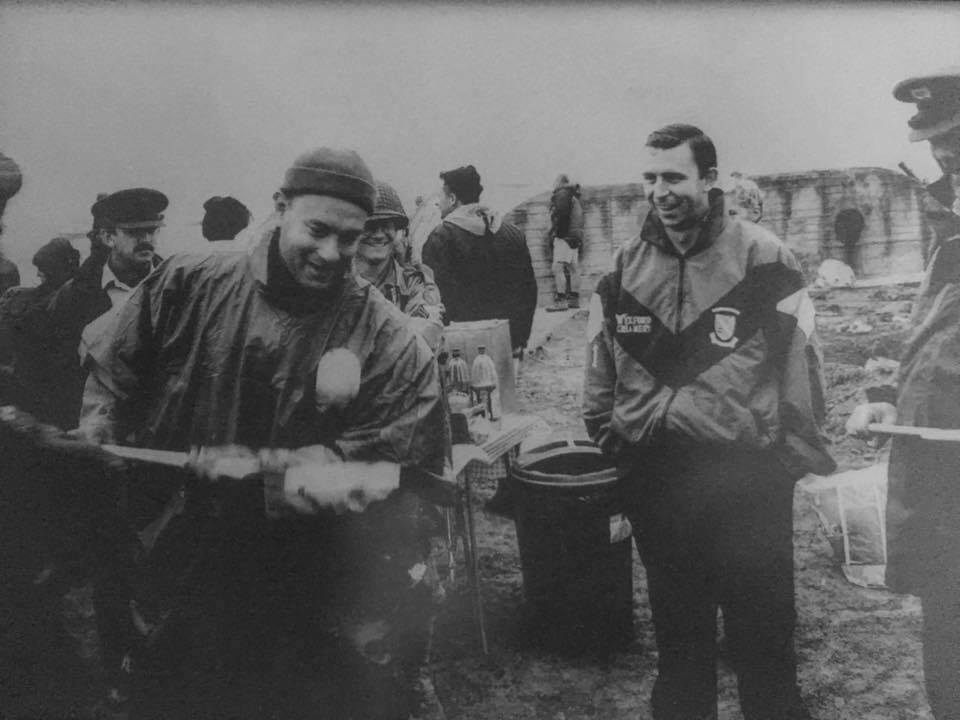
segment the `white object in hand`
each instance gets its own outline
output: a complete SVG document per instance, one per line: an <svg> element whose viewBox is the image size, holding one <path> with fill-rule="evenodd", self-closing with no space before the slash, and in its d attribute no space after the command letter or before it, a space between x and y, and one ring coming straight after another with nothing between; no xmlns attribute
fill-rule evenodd
<svg viewBox="0 0 960 720"><path fill-rule="evenodd" d="M359 393L361 374L361 365L357 356L352 352L344 348L337 348L324 353L317 367L315 383L315 401L319 407L344 407L356 398Z"/></svg>
<svg viewBox="0 0 960 720"><path fill-rule="evenodd" d="M378 462L311 463L307 462L287 469L284 476L283 489L284 499L287 505L298 512L310 514L321 508L330 508L339 514L347 511L362 512L370 503L385 499L391 492L399 487L400 465L382 461Z"/></svg>

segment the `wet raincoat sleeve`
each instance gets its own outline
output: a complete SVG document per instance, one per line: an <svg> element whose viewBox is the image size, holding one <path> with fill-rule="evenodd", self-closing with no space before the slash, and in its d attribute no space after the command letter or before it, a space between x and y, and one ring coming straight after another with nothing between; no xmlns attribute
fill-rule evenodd
<svg viewBox="0 0 960 720"><path fill-rule="evenodd" d="M422 338L403 325L401 320L392 318L378 331L374 351L369 354L358 394L347 410L342 432L334 443L347 460L388 460L406 466L418 465L439 474L443 469L445 428L440 400L437 364L430 349Z"/></svg>
<svg viewBox="0 0 960 720"><path fill-rule="evenodd" d="M148 406L149 380L154 374L154 362L158 354L158 336L165 320L183 304L176 299L183 295L179 267L169 260L162 264L135 289L114 321L112 341L97 344L84 359L89 373L86 383L79 427L84 434L92 439L121 439L137 429L144 420L143 413Z"/></svg>
<svg viewBox="0 0 960 720"><path fill-rule="evenodd" d="M443 331L444 307L432 270L423 264L402 267L400 275L402 282L401 292L403 305L401 309L411 320L411 324L415 329L427 342L433 352L437 351Z"/></svg>
<svg viewBox="0 0 960 720"><path fill-rule="evenodd" d="M611 329L604 312L610 301L616 272L612 272L601 278L591 299L587 331L587 351L582 412L588 434L604 452L610 455L616 455L622 446L622 440L611 428L615 398L614 391L617 379L617 370L614 362ZM619 262L619 254L615 259L615 264Z"/></svg>
<svg viewBox="0 0 960 720"><path fill-rule="evenodd" d="M774 341L774 351L780 370L780 419L782 442L777 449L778 457L792 477L798 478L809 472L823 475L835 471L836 465L826 449L828 442L822 430L825 417L825 386L822 365L822 355L815 334L815 308L803 282L800 265L789 250L781 248L779 261L795 272L796 286L776 304L778 337Z"/></svg>

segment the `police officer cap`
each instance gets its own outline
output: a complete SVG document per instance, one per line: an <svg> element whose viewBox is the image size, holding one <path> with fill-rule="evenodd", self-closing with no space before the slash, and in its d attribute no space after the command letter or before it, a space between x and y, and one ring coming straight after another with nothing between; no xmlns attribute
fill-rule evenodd
<svg viewBox="0 0 960 720"><path fill-rule="evenodd" d="M909 139L914 142L923 141L944 133L960 125L960 66L943 69L933 74L906 79L895 86L893 94L896 99L903 102L916 103L918 111L907 123L911 129Z"/></svg>
<svg viewBox="0 0 960 720"><path fill-rule="evenodd" d="M408 226L409 220L405 212L400 199L393 187L383 181L375 181L376 193L373 212L368 216L368 222L372 220L394 220L399 228L404 228Z"/></svg>
<svg viewBox="0 0 960 720"><path fill-rule="evenodd" d="M144 188L134 188L119 191L98 199L91 208L95 227L126 229L156 228L164 225L162 213L168 205L168 198L160 191Z"/></svg>

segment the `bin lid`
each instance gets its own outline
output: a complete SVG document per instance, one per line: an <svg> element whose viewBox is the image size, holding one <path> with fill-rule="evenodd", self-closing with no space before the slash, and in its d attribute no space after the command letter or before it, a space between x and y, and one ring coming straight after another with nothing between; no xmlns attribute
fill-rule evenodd
<svg viewBox="0 0 960 720"><path fill-rule="evenodd" d="M570 439L552 439L530 449L518 457L513 467L513 476L521 482L537 486L550 487L580 488L602 486L617 482L618 478L616 468L612 460L604 455L598 446L590 440Z"/></svg>

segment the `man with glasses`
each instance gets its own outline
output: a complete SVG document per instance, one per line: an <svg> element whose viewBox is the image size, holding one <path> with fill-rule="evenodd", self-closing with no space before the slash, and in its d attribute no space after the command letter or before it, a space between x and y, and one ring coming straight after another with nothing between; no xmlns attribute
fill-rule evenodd
<svg viewBox="0 0 960 720"><path fill-rule="evenodd" d="M389 184L377 180L374 211L367 219L354 256L354 267L358 275L375 286L382 294L410 318L412 326L425 338L432 349L437 350L442 333L443 304L431 270L425 266L406 261L402 235L406 233L409 221L398 195Z"/></svg>

